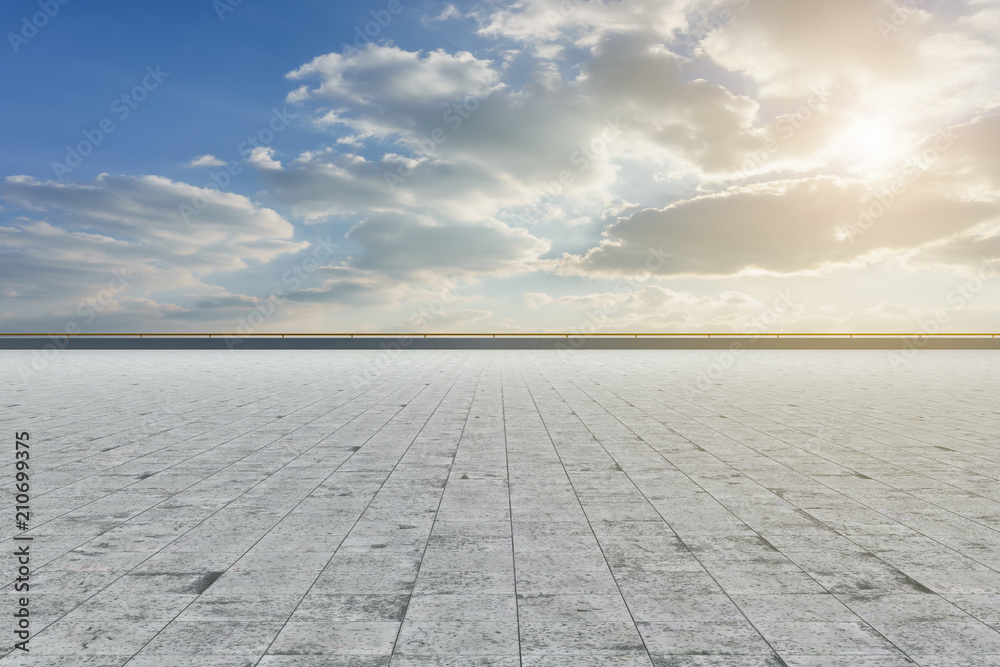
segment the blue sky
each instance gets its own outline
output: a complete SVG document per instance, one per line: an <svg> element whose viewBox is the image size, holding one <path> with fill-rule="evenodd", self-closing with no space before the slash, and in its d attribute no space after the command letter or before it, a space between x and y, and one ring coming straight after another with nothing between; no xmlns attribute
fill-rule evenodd
<svg viewBox="0 0 1000 667"><path fill-rule="evenodd" d="M453 3L409 0L367 2L180 0L170 2L14 0L0 4L0 118L0 328L6 331L277 331L754 331L873 331L992 330L1000 303L998 205L998 3L993 0L912 3L856 0L830 5L777 0L497 0ZM376 35L362 50L346 49L366 27ZM87 150L78 167L67 161L67 146ZM243 142L252 136L268 140L254 149Z"/></svg>
<svg viewBox="0 0 1000 667"><path fill-rule="evenodd" d="M109 108L115 100L141 82L147 66L159 66L170 75L74 174L75 179L89 179L103 172L154 173L177 178L188 175L180 165L190 160L192 151L229 156L246 134L257 131L275 106L280 106L290 89L284 75L302 63L352 41L355 26L371 20L370 11L385 10L385 2L344 3L315 0L280 2L247 0L221 13L210 0L177 0L166 2L73 1L60 8L59 13L15 54L5 38L0 75L4 90L16 92L0 99L0 110L7 121L0 130L3 150L0 156L3 173L52 174L51 162L64 159L66 145L80 139L80 132L94 128L102 118L116 116ZM425 48L441 38L421 25L436 3L407 2L405 9L382 34L413 48ZM39 11L38 1L15 1L0 3L0 26L19 34L22 19ZM290 146L306 146L315 135L296 126L281 141Z"/></svg>

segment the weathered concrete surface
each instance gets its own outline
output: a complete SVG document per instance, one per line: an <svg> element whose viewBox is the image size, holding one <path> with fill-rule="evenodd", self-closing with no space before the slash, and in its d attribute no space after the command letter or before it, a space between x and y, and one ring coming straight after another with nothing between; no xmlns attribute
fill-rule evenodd
<svg viewBox="0 0 1000 667"><path fill-rule="evenodd" d="M4 552L13 552L13 433L31 432L32 512L31 653L8 655L1 664L158 667L162 665L299 667L392 665L668 666L983 666L1000 664L1000 361L987 352L786 351L725 353L714 351L414 351L396 354L378 351L65 351L45 359L30 351L0 352L2 423L6 436ZM15 564L2 560L5 653L12 643Z"/></svg>

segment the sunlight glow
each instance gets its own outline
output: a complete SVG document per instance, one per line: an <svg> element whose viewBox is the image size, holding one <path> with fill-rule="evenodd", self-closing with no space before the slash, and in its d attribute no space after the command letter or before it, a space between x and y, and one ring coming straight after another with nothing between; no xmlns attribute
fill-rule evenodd
<svg viewBox="0 0 1000 667"><path fill-rule="evenodd" d="M847 128L841 136L844 157L850 160L856 170L863 171L878 170L903 157L906 152L906 144L899 132L890 121L876 117L858 116Z"/></svg>

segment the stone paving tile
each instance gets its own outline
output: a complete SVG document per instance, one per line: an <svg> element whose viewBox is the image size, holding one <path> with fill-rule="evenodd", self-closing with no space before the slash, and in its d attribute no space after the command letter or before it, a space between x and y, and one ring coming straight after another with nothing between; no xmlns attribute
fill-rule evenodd
<svg viewBox="0 0 1000 667"><path fill-rule="evenodd" d="M83 656L133 654L139 650L160 632L165 624L158 622L136 621L108 621L92 619L84 622L59 621L47 627L39 637L45 639L36 642L30 651L37 655L79 655Z"/></svg>
<svg viewBox="0 0 1000 667"><path fill-rule="evenodd" d="M415 621L405 620L401 629L394 651L405 656L506 656L519 655L517 622L477 621L445 622L437 621Z"/></svg>
<svg viewBox="0 0 1000 667"><path fill-rule="evenodd" d="M606 665L610 667L651 667L651 658L644 652L637 652L629 654L609 655L586 655L582 654L562 655L523 655L520 664L526 667L602 667Z"/></svg>
<svg viewBox="0 0 1000 667"><path fill-rule="evenodd" d="M555 622L572 624L576 623L609 622L616 623L632 621L632 616L619 593L604 595L583 595L569 594L529 595L519 594L517 601L517 609L518 617L521 621L538 623Z"/></svg>
<svg viewBox="0 0 1000 667"><path fill-rule="evenodd" d="M648 650L654 655L717 655L740 656L769 656L772 652L770 647L753 625L744 620L735 622L693 622L689 621L661 623L639 622L637 624Z"/></svg>
<svg viewBox="0 0 1000 667"><path fill-rule="evenodd" d="M301 598L295 595L202 595L185 608L176 620L180 622L250 621L285 622L299 603Z"/></svg>
<svg viewBox="0 0 1000 667"><path fill-rule="evenodd" d="M223 657L232 661L256 659L261 656L282 628L281 623L260 621L224 620L206 622L200 621L183 621L175 620L158 632L156 636L144 646L138 655L145 657L161 656L162 661L178 660L179 656L212 657Z"/></svg>
<svg viewBox="0 0 1000 667"><path fill-rule="evenodd" d="M860 621L850 622L787 622L766 621L754 623L756 628L780 655L866 655L881 654L892 655L896 653L895 647L866 624Z"/></svg>
<svg viewBox="0 0 1000 667"><path fill-rule="evenodd" d="M120 667L130 660L132 654L126 654L115 656L93 656L71 655L66 656L50 655L32 655L31 654L13 654L3 659L5 664L19 665L25 667Z"/></svg>
<svg viewBox="0 0 1000 667"><path fill-rule="evenodd" d="M256 664L262 667L388 667L390 663L390 656L334 655L333 654L308 656L300 655L291 656L281 655L266 655Z"/></svg>
<svg viewBox="0 0 1000 667"><path fill-rule="evenodd" d="M632 621L607 621L587 620L571 622L548 621L544 622L530 621L522 621L520 625L522 655L585 655L589 656L631 654L641 652L645 648L643 640Z"/></svg>
<svg viewBox="0 0 1000 667"><path fill-rule="evenodd" d="M198 598L194 595L116 595L106 590L85 600L80 600L80 604L64 616L62 620L76 622L87 622L97 618L117 621L144 622L160 622L165 625L176 617Z"/></svg>
<svg viewBox="0 0 1000 667"><path fill-rule="evenodd" d="M32 652L0 656L0 664L88 667L320 667L591 667L797 667L996 666L1000 661L1000 413L996 408L1000 362L985 352L923 352L899 365L885 352L807 351L741 352L724 368L717 352L406 352L367 377L362 372L381 352L63 352L25 385L17 371L32 362L31 352L0 352L2 427L32 432L33 497ZM0 602L13 609L13 570L0 571ZM2 652L10 652L14 618L4 611ZM1 548L14 549L8 527Z"/></svg>
<svg viewBox="0 0 1000 667"><path fill-rule="evenodd" d="M783 667L783 663L774 654L766 656L653 656L654 667Z"/></svg>
<svg viewBox="0 0 1000 667"><path fill-rule="evenodd" d="M282 629L268 650L268 654L281 655L354 655L391 655L394 641L399 631L399 622L333 622L325 621L319 622L288 622Z"/></svg>
<svg viewBox="0 0 1000 667"><path fill-rule="evenodd" d="M372 595L328 594L310 591L299 603L291 615L290 621L309 623L327 621L334 622L401 622L410 598L408 595Z"/></svg>
<svg viewBox="0 0 1000 667"><path fill-rule="evenodd" d="M406 609L406 617L409 621L476 622L518 623L518 603L514 596L496 595L412 595Z"/></svg>

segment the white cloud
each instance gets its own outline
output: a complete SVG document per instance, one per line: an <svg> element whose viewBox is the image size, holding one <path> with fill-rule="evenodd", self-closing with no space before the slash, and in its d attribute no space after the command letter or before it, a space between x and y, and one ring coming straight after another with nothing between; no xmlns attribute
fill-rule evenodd
<svg viewBox="0 0 1000 667"><path fill-rule="evenodd" d="M140 254L153 252L177 265L184 265L203 272L241 268L247 259L266 262L282 254L299 250L305 245L292 241L294 227L273 210L260 207L245 196L231 193L221 193L156 176L123 176L103 174L90 184L67 184L14 177L0 184L0 197L32 210L49 212L65 219L57 232L69 235L68 228L92 233L134 249ZM191 217L191 224L185 223L180 207L191 202L199 194L210 202L199 215Z"/></svg>
<svg viewBox="0 0 1000 667"><path fill-rule="evenodd" d="M205 154L192 159L188 164L189 167L200 167L209 166L214 167L223 166L227 163L210 154Z"/></svg>
<svg viewBox="0 0 1000 667"><path fill-rule="evenodd" d="M953 17L934 13L930 4L885 0L845 0L837 3L788 0L754 0L731 21L713 31L701 44L701 51L724 68L747 75L760 86L762 97L794 99L821 85L842 91L842 101L862 113L892 117L899 124L932 118L939 122L959 122L995 103L995 82L1000 70L1000 53L993 35L984 36L967 14L957 22ZM954 9L965 14L965 8L957 2Z"/></svg>
<svg viewBox="0 0 1000 667"><path fill-rule="evenodd" d="M283 169L281 162L274 159L274 149L270 147L257 147L252 150L250 156L247 158L250 163L262 169L277 170Z"/></svg>
<svg viewBox="0 0 1000 667"><path fill-rule="evenodd" d="M449 20L450 19L462 18L462 13L452 4L448 4L442 12L431 20L436 22Z"/></svg>
<svg viewBox="0 0 1000 667"><path fill-rule="evenodd" d="M128 274L129 290L109 312L132 312L141 322L149 302L133 301L135 293L171 293L181 289L215 293L219 288L205 282L210 275L244 269L252 263L265 263L309 247L309 243L293 241L294 227L278 214L236 194L219 195L187 184L153 176L131 177L103 174L89 184L63 184L39 181L28 177L11 177L0 183L0 197L33 213L7 227L0 265L0 288L16 291L23 303L73 304L103 292L114 275ZM211 203L187 225L178 208L198 193L210 198ZM163 316L177 316L185 308L163 305ZM31 276L31 287L23 285L24 276Z"/></svg>
<svg viewBox="0 0 1000 667"><path fill-rule="evenodd" d="M539 269L538 258L549 250L550 244L523 229L513 228L497 221L487 220L475 225L447 223L407 216L386 214L369 218L354 226L347 235L348 239L363 245L365 253L349 261L352 267L398 277L433 276L506 275Z"/></svg>
<svg viewBox="0 0 1000 667"><path fill-rule="evenodd" d="M520 0L516 2L488 4L476 14L480 24L479 34L489 37L512 39L529 45L541 57L551 58L560 55L563 45L592 46L608 35L640 31L663 40L685 25L685 3L681 0L631 0L624 2L609 0Z"/></svg>
<svg viewBox="0 0 1000 667"><path fill-rule="evenodd" d="M888 190L871 190L867 183L825 177L733 189L722 194L701 196L660 209L647 209L607 227L607 239L584 255L564 255L560 269L567 274L617 276L634 274L647 265L651 247L672 254L653 271L660 275L720 276L758 271L788 274L822 270L849 263L862 266L889 253L901 253L962 235L1000 215L997 204L951 198L933 190L915 192L900 198L886 210L877 196L888 198ZM858 229L852 240L843 230Z"/></svg>
<svg viewBox="0 0 1000 667"><path fill-rule="evenodd" d="M470 9L447 5L423 27L479 25L460 50L410 50L382 41L355 52L323 54L288 73L288 97L311 122L315 143L259 147L248 156L269 208L236 193L220 193L159 177L100 176L91 183L63 185L14 176L1 183L6 232L0 288L20 301L59 293L58 285L96 286L113 264L132 263L182 295L162 295L164 317L194 318L260 306L260 293L207 284L208 276L239 270L265 273L308 244L296 241L294 223L336 228L345 236L344 254L318 269L315 284L292 292L283 318L323 326L348 320L358 327L404 321L410 304L428 297L426 286L443 277L482 280L491 298L470 295L444 322L456 327L531 328L530 323L571 324L584 309L618 309L608 327L730 327L768 300L741 287L746 280L811 281L832 293L871 267L894 267L893 281L902 291L910 274L930 283L1000 254L1000 103L996 0L925 4L908 12L892 0L847 0L837 3L767 0L488 0ZM924 312L896 295L865 294L789 316L788 327L850 327ZM600 281L632 276L647 266L651 248L671 254L654 272L653 283L624 296ZM920 171L901 177L899 161L935 148L935 133L951 125L957 140ZM186 227L176 208L200 195L209 205ZM553 285L579 285L581 277L599 284L568 295ZM42 271L43 257L50 267L37 284L23 281L24 272ZM190 166L223 166L213 155L201 155ZM122 313L141 304L119 299Z"/></svg>
<svg viewBox="0 0 1000 667"><path fill-rule="evenodd" d="M406 51L394 46L369 45L351 56L333 53L317 57L287 75L290 80L320 79L316 88L298 88L288 101L312 100L333 105L319 121L329 124L343 124L365 133L391 132L430 111L439 116L442 104L453 103L475 93L485 97L499 86L500 75L491 62L479 59L467 52L452 54L437 49L428 53Z"/></svg>

